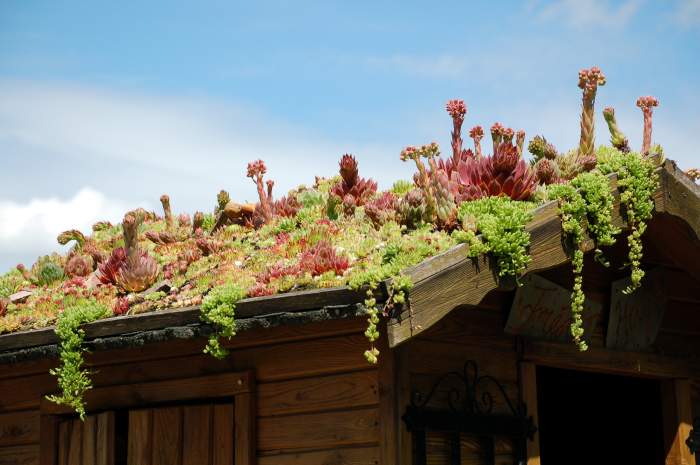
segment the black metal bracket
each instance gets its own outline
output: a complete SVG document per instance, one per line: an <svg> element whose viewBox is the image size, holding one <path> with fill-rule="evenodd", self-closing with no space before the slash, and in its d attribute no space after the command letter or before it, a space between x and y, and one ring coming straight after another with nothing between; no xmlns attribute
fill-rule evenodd
<svg viewBox="0 0 700 465"><path fill-rule="evenodd" d="M493 439L497 436L510 437L513 443L516 464L526 459L526 440L533 438L537 429L533 421L532 416L528 416L526 406L521 400L515 403L509 398L502 384L489 375L480 375L478 366L474 360L465 362L462 372L450 372L440 377L425 395L417 390L412 393L411 403L403 416L407 429L413 433L414 451L414 465L424 465L427 461L425 440L427 431L436 431L452 433L452 463L459 464L459 433L471 434L483 439L493 450ZM448 380L457 380L460 388L450 387L447 392L447 409L436 409L427 407L437 394L440 387ZM510 412L505 414L493 414L495 396L502 398Z"/></svg>

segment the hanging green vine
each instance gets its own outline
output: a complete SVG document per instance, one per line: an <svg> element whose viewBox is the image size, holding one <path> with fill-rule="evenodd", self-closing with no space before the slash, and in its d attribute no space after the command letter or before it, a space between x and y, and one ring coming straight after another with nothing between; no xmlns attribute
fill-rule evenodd
<svg viewBox="0 0 700 465"><path fill-rule="evenodd" d="M612 216L614 201L607 177L597 172L587 172L579 175L568 184L556 184L549 187L549 196L554 199L558 199L560 203L560 213L562 220L562 229L564 233L574 245L572 260L574 279L571 302L572 321L570 331L575 342L581 351L587 350L587 344L582 338L584 333L582 316L585 297L582 287L583 258L584 259L583 245L586 232L594 242L596 249L596 256L600 262L607 265L602 255L601 246L609 246L615 243L615 235L620 232L612 223Z"/></svg>
<svg viewBox="0 0 700 465"><path fill-rule="evenodd" d="M224 359L229 352L221 346L220 339L225 337L231 339L236 333L236 326L234 317L235 313L235 304L246 296L246 291L241 287L235 284L226 284L219 287L214 288L204 299L201 306L201 312L200 319L204 322L213 326L214 332L209 337L204 353L208 353L218 359Z"/></svg>
<svg viewBox="0 0 700 465"><path fill-rule="evenodd" d="M72 407L79 415L84 420L85 412L84 393L93 386L87 370L83 369L84 361L83 355L87 350L83 345L85 333L81 326L82 325L107 316L111 313L106 306L93 300L84 299L78 301L67 307L59 315L56 325L55 332L59 340L59 354L61 365L57 368L51 369L50 373L58 378L58 384L61 391L61 395L50 395L46 398L55 403Z"/></svg>
<svg viewBox="0 0 700 465"><path fill-rule="evenodd" d="M528 250L530 243L530 233L526 231L525 226L532 218L531 210L536 205L532 202L514 201L507 197L490 197L462 203L458 210L458 217L464 229L453 232L453 236L457 241L469 244L469 257L475 257L487 253L491 253L497 261L499 276L512 276L516 278L522 274L531 260Z"/></svg>
<svg viewBox="0 0 700 465"><path fill-rule="evenodd" d="M646 222L652 217L654 206L653 195L659 185L659 180L654 161L635 152L625 153L617 151L608 154L598 165L598 170L604 174L617 173L617 182L620 193L620 201L629 231L627 238L629 249L628 257L631 270L631 284L622 292L629 294L638 288L645 273L641 266L641 261L643 254L641 238L646 229Z"/></svg>

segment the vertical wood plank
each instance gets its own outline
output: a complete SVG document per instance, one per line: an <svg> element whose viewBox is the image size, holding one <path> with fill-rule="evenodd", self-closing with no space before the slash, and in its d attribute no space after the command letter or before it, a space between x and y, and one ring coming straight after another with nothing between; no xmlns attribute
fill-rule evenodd
<svg viewBox="0 0 700 465"><path fill-rule="evenodd" d="M153 448L152 465L180 465L182 460L182 407L163 407L153 409L153 435L152 440Z"/></svg>
<svg viewBox="0 0 700 465"><path fill-rule="evenodd" d="M68 465L68 455L70 435L71 420L65 419L59 423L58 428L58 465Z"/></svg>
<svg viewBox="0 0 700 465"><path fill-rule="evenodd" d="M95 465L114 465L115 455L115 436L116 432L115 425L115 413L112 411L107 411L96 416L95 435L96 444L97 444L94 455L94 461ZM84 465L86 465L90 462L84 462Z"/></svg>
<svg viewBox="0 0 700 465"><path fill-rule="evenodd" d="M152 410L147 409L141 410L133 410L129 412L128 425L128 444L127 459L129 465L151 465L152 453L151 455L152 439Z"/></svg>
<svg viewBox="0 0 700 465"><path fill-rule="evenodd" d="M81 453L82 445L82 438L83 422L77 418L69 422L69 435L67 459L67 465L81 465L82 461Z"/></svg>
<svg viewBox="0 0 700 465"><path fill-rule="evenodd" d="M663 412L664 433L666 456L665 465L694 465L694 458L685 442L692 427L691 392L689 379L674 379L662 382L661 388Z"/></svg>
<svg viewBox="0 0 700 465"><path fill-rule="evenodd" d="M255 423L256 413L253 394L249 393L235 395L234 420L234 432L235 442L234 447L235 465L254 465L256 456L255 439L256 432Z"/></svg>
<svg viewBox="0 0 700 465"><path fill-rule="evenodd" d="M397 441L398 429L397 421L400 416L397 412L395 357L396 355L394 351L390 350L386 334L386 326L382 330L382 336L378 344L380 352L378 376L379 401L380 456L380 465L392 465L398 462L398 445Z"/></svg>
<svg viewBox="0 0 700 465"><path fill-rule="evenodd" d="M397 384L397 405L399 416L403 414L406 408L410 403L411 395L409 351L412 345L398 346L392 351L396 353L395 365ZM405 464L413 464L413 446L411 433L408 431L404 422L400 421L398 426L399 430L398 439L398 448L399 458L396 463Z"/></svg>
<svg viewBox="0 0 700 465"><path fill-rule="evenodd" d="M97 431L97 417L94 415L90 415L85 418L83 426L82 443L82 453L81 451L82 465L95 464L97 439L96 435Z"/></svg>
<svg viewBox="0 0 700 465"><path fill-rule="evenodd" d="M213 409L212 434L212 465L234 465L234 408L233 404L214 404Z"/></svg>
<svg viewBox="0 0 700 465"><path fill-rule="evenodd" d="M522 398L526 405L528 415L532 416L535 426L539 426L538 415L537 388L536 373L536 365L531 362L519 362L521 390ZM541 465L540 454L539 434L537 431L534 436L533 440L527 440L527 465Z"/></svg>
<svg viewBox="0 0 700 465"><path fill-rule="evenodd" d="M59 444L58 443L58 422L57 417L49 415L42 415L40 418L40 450L39 461L40 465L57 465Z"/></svg>
<svg viewBox="0 0 700 465"><path fill-rule="evenodd" d="M212 405L195 405L183 407L183 442L182 465L210 465L210 446Z"/></svg>

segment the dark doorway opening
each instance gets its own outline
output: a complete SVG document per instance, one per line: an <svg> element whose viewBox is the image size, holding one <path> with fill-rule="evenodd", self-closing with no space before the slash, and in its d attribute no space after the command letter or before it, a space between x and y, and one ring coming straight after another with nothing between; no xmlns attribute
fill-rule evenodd
<svg viewBox="0 0 700 465"><path fill-rule="evenodd" d="M664 451L660 383L654 380L541 367L537 367L537 380L540 447L542 465L614 464L659 465L664 463Z"/></svg>

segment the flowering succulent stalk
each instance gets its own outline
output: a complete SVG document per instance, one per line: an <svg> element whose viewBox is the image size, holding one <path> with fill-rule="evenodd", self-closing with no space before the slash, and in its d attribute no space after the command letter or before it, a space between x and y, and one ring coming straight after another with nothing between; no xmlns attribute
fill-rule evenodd
<svg viewBox="0 0 700 465"><path fill-rule="evenodd" d="M601 70L597 67L593 67L589 69L582 69L579 73L579 88L583 90L581 122L581 131L578 155L579 159L587 157L594 157L595 146L594 133L594 107L596 94L598 86L603 86L606 82L605 77Z"/></svg>
<svg viewBox="0 0 700 465"><path fill-rule="evenodd" d="M608 107L603 110L603 115L608 126L611 136L611 144L620 151L626 153L630 151L628 140L618 127L613 107Z"/></svg>
<svg viewBox="0 0 700 465"><path fill-rule="evenodd" d="M266 166L262 160L258 160L248 164L247 171L247 177L253 179L256 184L258 195L259 197L262 216L265 222L268 222L272 220L272 207L264 189L263 180L263 176L266 172Z"/></svg>
<svg viewBox="0 0 700 465"><path fill-rule="evenodd" d="M194 215L192 223L192 232L195 233L199 228L200 230L203 226L204 220L204 215L201 211L197 211Z"/></svg>
<svg viewBox="0 0 700 465"><path fill-rule="evenodd" d="M452 118L453 122L453 128L451 134L452 139L453 159L456 161L460 159L462 152L462 146L461 129L467 110L466 106L462 100L449 100L445 108Z"/></svg>
<svg viewBox="0 0 700 465"><path fill-rule="evenodd" d="M536 135L530 142L528 146L528 150L535 158L537 160L544 158L551 160L556 159L558 154L557 149L542 136Z"/></svg>
<svg viewBox="0 0 700 465"><path fill-rule="evenodd" d="M173 217L171 209L169 195L164 194L160 197L160 201L162 205L167 229L172 229L174 224Z"/></svg>
<svg viewBox="0 0 700 465"><path fill-rule="evenodd" d="M74 230L68 230L63 232L58 235L57 240L59 244L64 245L71 241L75 240L78 246L78 248L82 248L84 244L86 239L83 233L78 230L72 229Z"/></svg>
<svg viewBox="0 0 700 465"><path fill-rule="evenodd" d="M125 249L128 255L137 249L138 237L138 227L139 223L136 219L132 214L127 214L124 218L122 223L123 233L124 237Z"/></svg>
<svg viewBox="0 0 700 465"><path fill-rule="evenodd" d="M648 155L651 146L652 128L652 120L653 108L659 105L659 100L652 96L643 96L638 98L636 104L643 111L644 119L643 143L642 148L642 154Z"/></svg>
<svg viewBox="0 0 700 465"><path fill-rule="evenodd" d="M474 143L476 158L479 159L482 157L482 153L481 146L480 142L483 137L484 133L482 126L477 125L470 130L469 135L473 139Z"/></svg>
<svg viewBox="0 0 700 465"><path fill-rule="evenodd" d="M439 146L434 141L430 144L424 145L418 148L411 146L407 147L401 152L400 157L402 161L413 160L416 164L418 170L416 182L420 188L424 191L424 195L426 204L426 216L433 222L437 211L435 196L431 184L429 174L421 159L423 157L430 160L439 155Z"/></svg>
<svg viewBox="0 0 700 465"><path fill-rule="evenodd" d="M513 138L515 134L514 130L511 128L505 128L502 133L503 137L503 142L507 144L512 144Z"/></svg>
<svg viewBox="0 0 700 465"><path fill-rule="evenodd" d="M217 213L217 214L225 208L226 204L231 200L230 197L229 193L225 190L222 189L217 195L217 205L215 209L215 213Z"/></svg>
<svg viewBox="0 0 700 465"><path fill-rule="evenodd" d="M526 135L524 130L521 129L516 132L516 144L518 152L518 156L522 156L523 150L524 149L525 135Z"/></svg>
<svg viewBox="0 0 700 465"><path fill-rule="evenodd" d="M497 147L501 144L503 137L505 129L499 122L495 122L490 129L492 139L493 147L493 151L495 154Z"/></svg>

